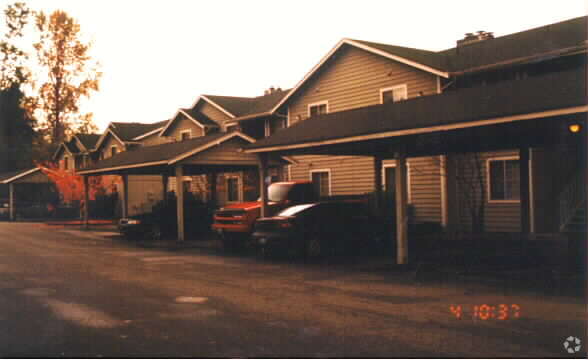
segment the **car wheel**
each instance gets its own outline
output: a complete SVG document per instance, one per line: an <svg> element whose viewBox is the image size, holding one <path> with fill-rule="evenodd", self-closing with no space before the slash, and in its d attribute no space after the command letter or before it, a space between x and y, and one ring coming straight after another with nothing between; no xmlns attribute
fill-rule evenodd
<svg viewBox="0 0 588 360"><path fill-rule="evenodd" d="M316 235L312 235L306 243L305 250L305 259L309 261L314 261L320 258L323 254L323 247L321 243L320 238Z"/></svg>
<svg viewBox="0 0 588 360"><path fill-rule="evenodd" d="M162 234L161 227L158 225L153 225L153 226L151 229L150 238L155 241L158 241L162 239Z"/></svg>

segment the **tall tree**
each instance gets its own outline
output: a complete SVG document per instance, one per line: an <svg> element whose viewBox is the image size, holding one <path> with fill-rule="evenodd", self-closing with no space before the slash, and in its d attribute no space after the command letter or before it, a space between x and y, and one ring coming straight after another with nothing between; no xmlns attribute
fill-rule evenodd
<svg viewBox="0 0 588 360"><path fill-rule="evenodd" d="M26 53L15 45L15 40L23 36L23 30L32 13L23 3L15 3L7 7L4 11L4 18L7 31L0 40L0 157L0 172L14 170L32 165L32 142L34 134L33 128L34 124L33 118L23 108L23 104L27 99L21 87L30 79L28 71L25 66Z"/></svg>
<svg viewBox="0 0 588 360"><path fill-rule="evenodd" d="M64 11L56 10L48 16L42 12L36 13L36 26L40 34L40 40L34 44L38 62L43 71L43 77L38 88L38 93L28 105L32 109L36 110L42 129L46 129L51 143L55 145L60 143L64 138L66 134L80 130L90 132L96 129L89 114L80 114L80 104L82 97L88 98L93 91L98 91L101 74L97 69L97 65L88 54L90 47L90 43L83 43L80 37L80 25Z"/></svg>

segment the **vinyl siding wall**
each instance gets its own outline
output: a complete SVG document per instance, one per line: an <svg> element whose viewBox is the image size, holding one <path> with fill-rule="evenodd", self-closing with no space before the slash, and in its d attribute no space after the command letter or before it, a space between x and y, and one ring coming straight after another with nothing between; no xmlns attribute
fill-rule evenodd
<svg viewBox="0 0 588 360"><path fill-rule="evenodd" d="M513 157L518 158L518 151L513 150L511 151L498 151L481 153L480 156L484 181L486 192L484 200L485 206L485 230L488 232L520 232L520 202L493 202L488 200L488 183L487 160L492 158ZM453 173L450 173L447 178L448 186L454 187L450 203L453 208L453 221L459 230L468 232L471 228L471 217L468 209L464 202L467 195L472 193L459 188L459 185ZM476 172L472 170L466 172L470 178L476 176ZM476 197L480 193L476 191ZM448 158L452 157L449 154Z"/></svg>
<svg viewBox="0 0 588 360"><path fill-rule="evenodd" d="M355 108L380 104L380 89L406 84L409 98L437 93L437 81L436 76L408 66L356 48L346 46L339 51L335 58L330 60L319 73L314 75L314 79L309 79L300 92L288 101L289 125L308 118L308 104L324 101L328 101L328 112L331 113ZM331 195L361 194L374 191L374 170L372 157L335 156L311 156L295 156L299 164L291 165L290 174L292 180L309 180L311 169L329 169L331 178ZM416 221L432 221L441 222L441 196L440 163L437 156L434 160L430 158L409 158L410 183L409 194L415 209ZM383 165L393 164L394 160L384 160Z"/></svg>
<svg viewBox="0 0 588 360"><path fill-rule="evenodd" d="M184 131L189 130L191 133L190 137L192 138L199 137L204 135L204 129L196 124L191 120L184 115L180 114L174 123L166 131L165 135L168 141L181 141L181 132Z"/></svg>

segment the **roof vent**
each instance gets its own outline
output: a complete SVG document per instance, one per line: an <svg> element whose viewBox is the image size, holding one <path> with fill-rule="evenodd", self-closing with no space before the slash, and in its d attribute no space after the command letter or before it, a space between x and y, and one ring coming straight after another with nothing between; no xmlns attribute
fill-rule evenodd
<svg viewBox="0 0 588 360"><path fill-rule="evenodd" d="M469 45L470 44L475 43L486 40L493 39L494 37L493 33L491 32L482 31L478 31L475 33L466 33L464 38L460 40L457 40L457 46Z"/></svg>

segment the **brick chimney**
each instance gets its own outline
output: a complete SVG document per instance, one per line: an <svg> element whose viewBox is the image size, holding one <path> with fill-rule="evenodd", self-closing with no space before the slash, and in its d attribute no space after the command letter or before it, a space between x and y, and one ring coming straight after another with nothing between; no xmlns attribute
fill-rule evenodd
<svg viewBox="0 0 588 360"><path fill-rule="evenodd" d="M266 95L270 95L277 92L281 92L283 90L279 87L275 88L276 87L272 86L270 88L264 91L264 96Z"/></svg>
<svg viewBox="0 0 588 360"><path fill-rule="evenodd" d="M464 38L459 40L457 40L457 47L458 47L475 43L486 40L493 39L494 37L493 33L491 32L482 31L478 31L475 33L466 33Z"/></svg>

